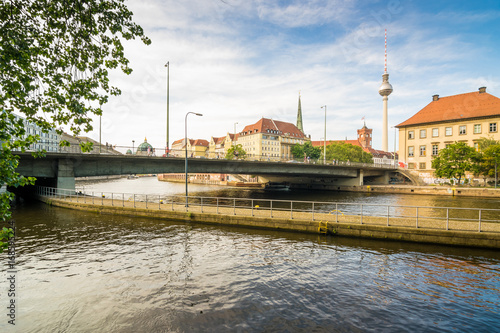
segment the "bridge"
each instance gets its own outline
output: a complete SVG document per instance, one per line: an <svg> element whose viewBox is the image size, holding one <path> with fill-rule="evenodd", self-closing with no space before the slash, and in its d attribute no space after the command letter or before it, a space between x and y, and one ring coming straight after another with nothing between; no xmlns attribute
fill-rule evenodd
<svg viewBox="0 0 500 333"><path fill-rule="evenodd" d="M287 181L295 185L309 188L324 189L332 189L336 186L362 186L367 182L371 184L389 184L391 175L399 171L392 166L357 163L347 163L328 165L308 163L269 162L255 161L214 159L188 158L188 173L210 173L259 175L271 181ZM64 189L75 189L75 177L142 174L177 173L185 173L185 159L172 157L156 157L125 155L48 153L44 158L34 158L31 153L16 153L20 158L17 172L25 176L32 176L37 178L37 185L49 186Z"/></svg>

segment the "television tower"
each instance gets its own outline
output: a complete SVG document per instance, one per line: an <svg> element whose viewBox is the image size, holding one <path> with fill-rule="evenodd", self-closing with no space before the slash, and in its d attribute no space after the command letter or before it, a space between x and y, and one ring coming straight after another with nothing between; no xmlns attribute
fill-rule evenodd
<svg viewBox="0 0 500 333"><path fill-rule="evenodd" d="M388 97L393 91L392 85L389 82L389 75L387 72L387 29L385 29L385 50L384 73L382 76L383 81L379 89L379 93L383 98L383 120L382 143L382 150L388 152Z"/></svg>

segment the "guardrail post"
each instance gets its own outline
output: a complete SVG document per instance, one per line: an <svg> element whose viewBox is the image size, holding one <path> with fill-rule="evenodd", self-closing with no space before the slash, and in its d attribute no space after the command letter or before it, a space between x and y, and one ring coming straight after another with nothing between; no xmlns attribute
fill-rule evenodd
<svg viewBox="0 0 500 333"><path fill-rule="evenodd" d="M418 207L416 207L416 228L418 228L418 215L419 217L418 212Z"/></svg>
<svg viewBox="0 0 500 333"><path fill-rule="evenodd" d="M148 209L148 200L147 193L145 197L146 203L146 209Z"/></svg>
<svg viewBox="0 0 500 333"><path fill-rule="evenodd" d="M95 200L94 192L92 192L92 204L94 204L94 198Z"/></svg>
<svg viewBox="0 0 500 333"><path fill-rule="evenodd" d="M217 198L216 203L216 214L219 214L219 198Z"/></svg>
<svg viewBox="0 0 500 333"><path fill-rule="evenodd" d="M446 217L446 230L449 230L449 208L446 208L447 212Z"/></svg>
<svg viewBox="0 0 500 333"><path fill-rule="evenodd" d="M337 202L335 208L336 206L336 223L338 223L338 212L339 212L338 208L338 204Z"/></svg>
<svg viewBox="0 0 500 333"><path fill-rule="evenodd" d="M111 198L112 206L114 206L114 200L113 202L114 197L114 193L111 193Z"/></svg>
<svg viewBox="0 0 500 333"><path fill-rule="evenodd" d="M270 202L270 217L273 218L272 209L272 199Z"/></svg>
<svg viewBox="0 0 500 333"><path fill-rule="evenodd" d="M481 221L482 211L483 210L479 209L479 222L478 220L479 224L479 228L478 232L481 232Z"/></svg>
<svg viewBox="0 0 500 333"><path fill-rule="evenodd" d="M135 199L135 194L133 194L133 204L134 208L136 208Z"/></svg>
<svg viewBox="0 0 500 333"><path fill-rule="evenodd" d="M291 214L290 218L293 219L293 201L290 202L291 206Z"/></svg>
<svg viewBox="0 0 500 333"><path fill-rule="evenodd" d="M251 216L253 217L254 216L253 212L254 206L254 201L255 200L251 199L251 207L252 205L251 210Z"/></svg>
<svg viewBox="0 0 500 333"><path fill-rule="evenodd" d="M101 192L101 204L103 207L103 199L104 197L103 192Z"/></svg>
<svg viewBox="0 0 500 333"><path fill-rule="evenodd" d="M203 213L203 197L201 197L201 213Z"/></svg>
<svg viewBox="0 0 500 333"><path fill-rule="evenodd" d="M171 197L171 210L174 211L174 199L175 198Z"/></svg>
<svg viewBox="0 0 500 333"><path fill-rule="evenodd" d="M161 197L159 194L158 198L159 197L158 205L158 209L161 210Z"/></svg>
<svg viewBox="0 0 500 333"><path fill-rule="evenodd" d="M387 226L389 226L390 220L390 206L387 206Z"/></svg>
<svg viewBox="0 0 500 333"><path fill-rule="evenodd" d="M122 207L124 207L124 192L122 195Z"/></svg>
<svg viewBox="0 0 500 333"><path fill-rule="evenodd" d="M363 204L360 205L361 213L360 220L360 224L363 224Z"/></svg>
<svg viewBox="0 0 500 333"><path fill-rule="evenodd" d="M233 215L236 215L235 210L235 197L233 200Z"/></svg>
<svg viewBox="0 0 500 333"><path fill-rule="evenodd" d="M312 221L316 220L314 218L314 202L312 202Z"/></svg>

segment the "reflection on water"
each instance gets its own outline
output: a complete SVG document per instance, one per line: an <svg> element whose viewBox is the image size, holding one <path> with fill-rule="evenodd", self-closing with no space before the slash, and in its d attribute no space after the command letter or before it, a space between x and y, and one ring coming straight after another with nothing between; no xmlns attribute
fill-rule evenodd
<svg viewBox="0 0 500 333"><path fill-rule="evenodd" d="M370 331L377 332L461 332L496 332L500 324L500 254L495 251L390 242L187 224L162 220L106 215L62 209L39 204L20 206L14 213L17 225L18 272L19 276L17 301L19 308L16 332L64 332L85 331L108 332L251 332L255 331L350 332ZM5 309L7 302L4 292L0 291L0 307ZM10 330L5 319L0 322L1 332ZM1 290L7 290L4 277L0 282ZM0 258L5 263L7 258L2 254Z"/></svg>

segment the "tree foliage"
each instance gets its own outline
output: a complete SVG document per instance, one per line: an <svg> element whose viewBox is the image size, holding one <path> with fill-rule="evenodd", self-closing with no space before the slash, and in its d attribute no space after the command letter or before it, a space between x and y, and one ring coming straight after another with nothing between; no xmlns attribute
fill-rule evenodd
<svg viewBox="0 0 500 333"><path fill-rule="evenodd" d="M373 163L373 156L370 154L364 151L361 147L353 145L349 143L329 143L326 148L326 159L328 160L345 161L365 163Z"/></svg>
<svg viewBox="0 0 500 333"><path fill-rule="evenodd" d="M461 178L465 176L466 171L473 171L474 165L478 161L478 156L473 147L468 146L465 142L456 142L439 151L438 155L433 158L432 163L432 168L434 168L436 176L447 178L451 180L457 179L460 184Z"/></svg>
<svg viewBox="0 0 500 333"><path fill-rule="evenodd" d="M295 145L291 147L291 154L292 154L294 158L298 159L309 158L313 160L317 160L321 155L321 148L319 147L313 147L311 142L307 141L302 145L300 144L295 144Z"/></svg>
<svg viewBox="0 0 500 333"><path fill-rule="evenodd" d="M1 111L0 122L0 187L17 186L33 183L33 179L26 179L15 173L18 158L12 154L13 150L27 150L30 144L38 141L40 137L25 133L23 121L14 119L14 111L48 132L50 128L58 129L63 125L68 126L75 135L82 131L92 131L92 115L102 115L101 106L107 102L110 95L120 95L120 90L109 83L110 70L119 69L126 74L130 74L132 70L124 53L124 48L121 41L139 38L146 44L150 44L150 40L145 36L141 27L132 21L132 13L124 4L124 0L74 0L12 0L0 2L0 107ZM0 214L3 221L9 218L8 205L11 194L4 192L0 198Z"/></svg>
<svg viewBox="0 0 500 333"><path fill-rule="evenodd" d="M225 158L228 159L232 160L233 159L245 159L246 155L246 151L243 148L241 144L236 144L238 145L234 145L228 149L227 153Z"/></svg>

